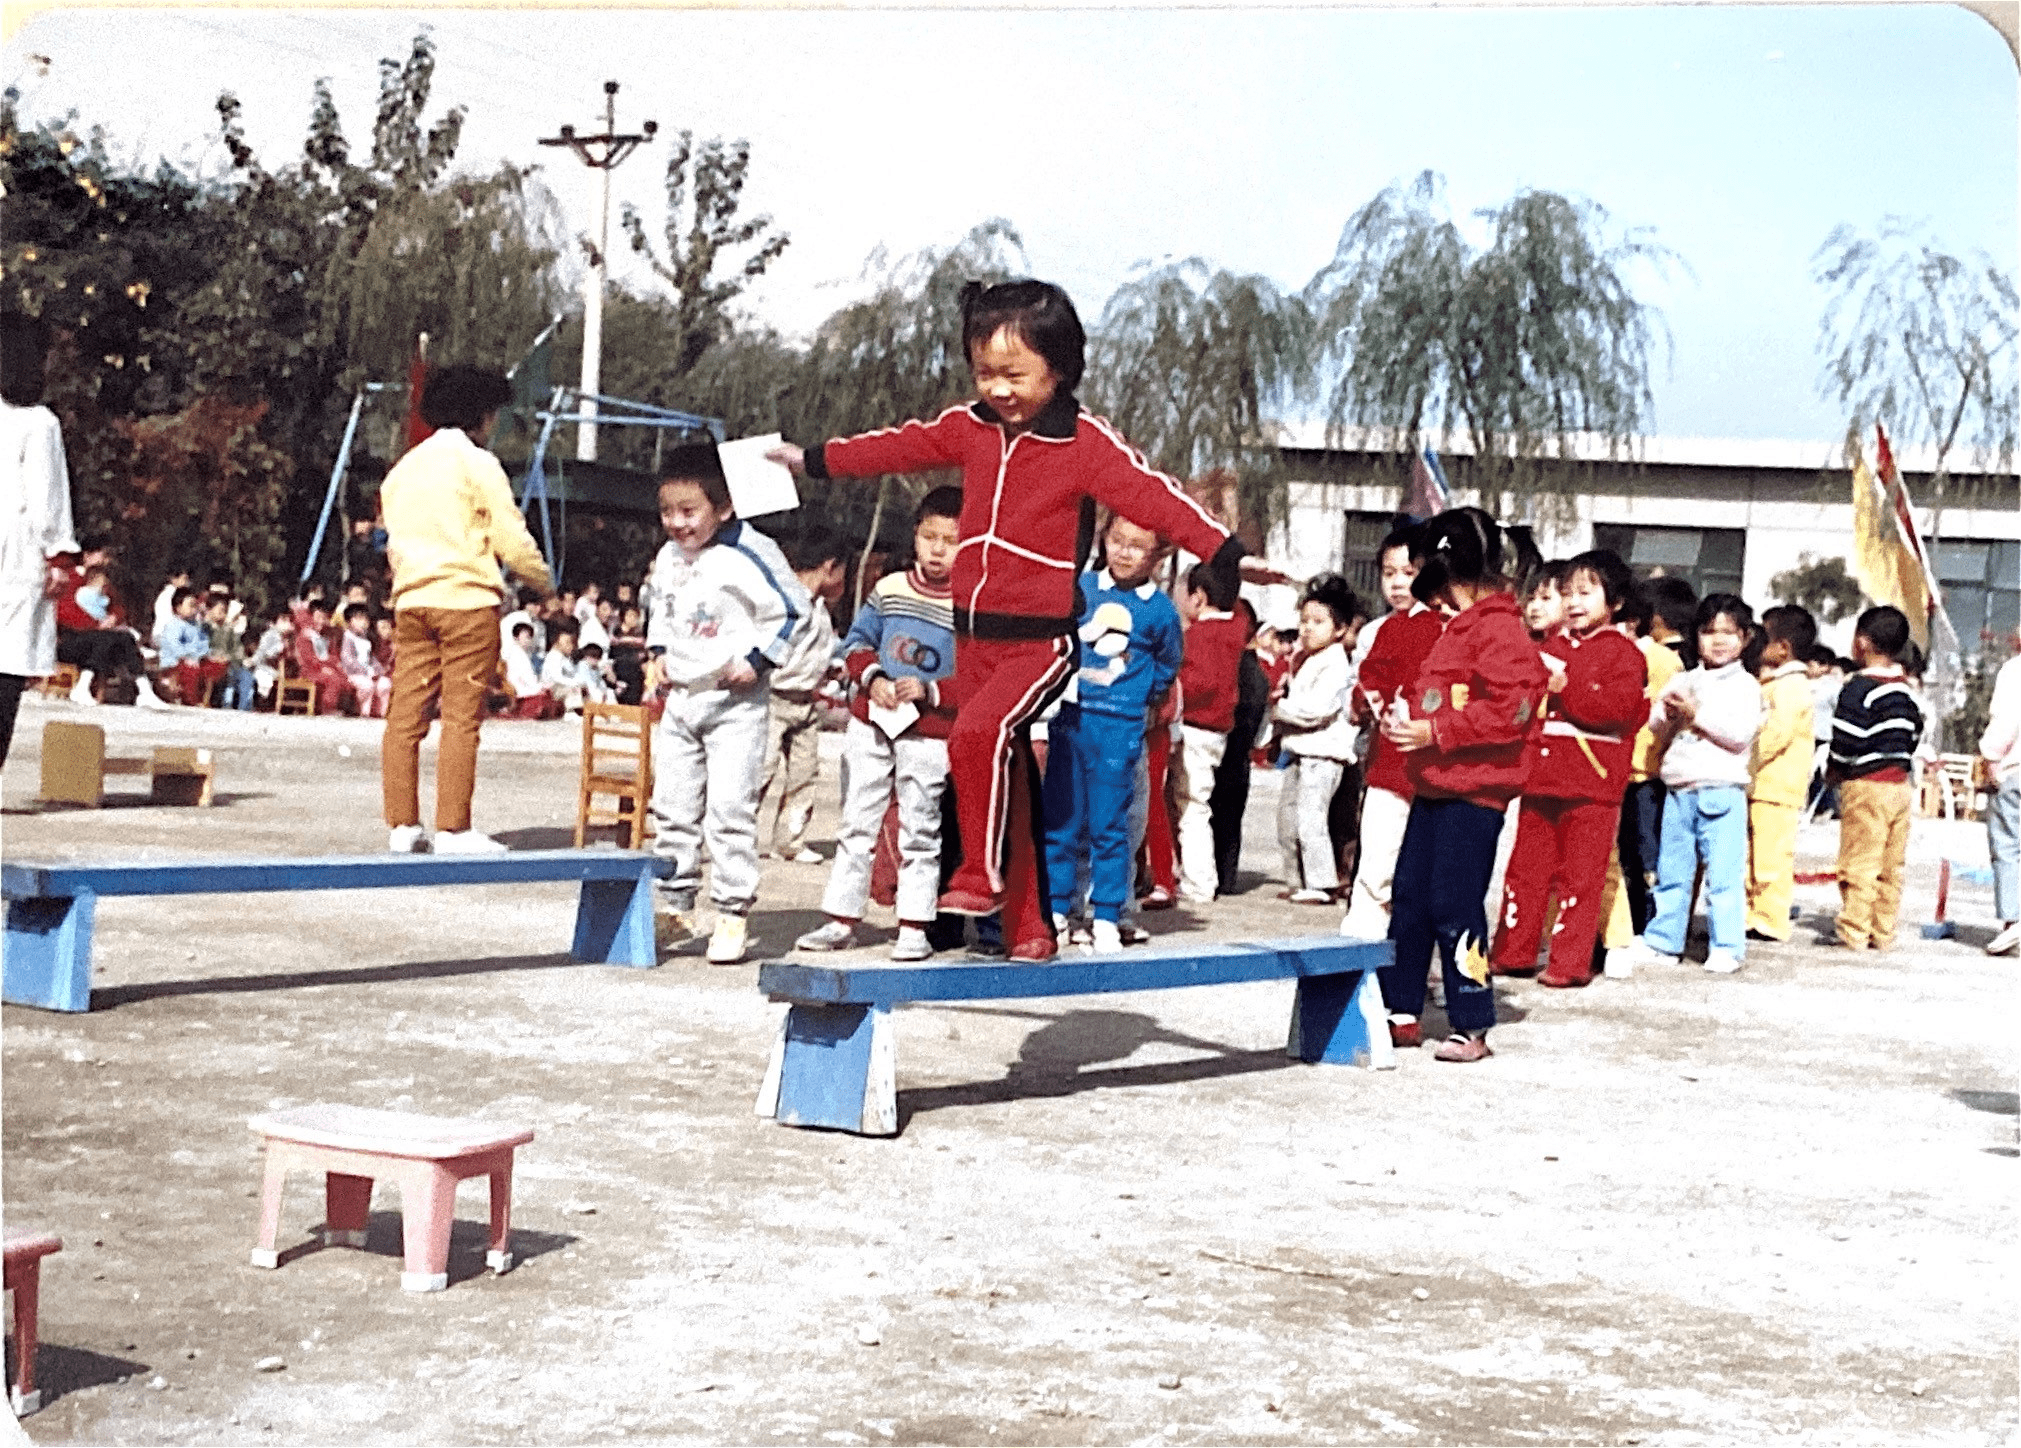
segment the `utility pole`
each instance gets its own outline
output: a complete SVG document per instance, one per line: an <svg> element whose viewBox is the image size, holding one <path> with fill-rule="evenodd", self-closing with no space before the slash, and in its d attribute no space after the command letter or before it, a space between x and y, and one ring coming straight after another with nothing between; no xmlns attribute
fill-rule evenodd
<svg viewBox="0 0 2021 1448"><path fill-rule="evenodd" d="M599 135L579 136L572 125L562 125L558 136L538 140L541 146L569 146L583 163L601 174L599 227L594 244L585 241L591 264L584 286L585 315L579 409L586 420L578 425L577 460L595 462L597 452L596 395L600 393L600 360L603 306L606 283L612 170L656 134L657 122L646 119L641 133L621 134L616 131L615 98L620 83L605 81L605 130Z"/></svg>

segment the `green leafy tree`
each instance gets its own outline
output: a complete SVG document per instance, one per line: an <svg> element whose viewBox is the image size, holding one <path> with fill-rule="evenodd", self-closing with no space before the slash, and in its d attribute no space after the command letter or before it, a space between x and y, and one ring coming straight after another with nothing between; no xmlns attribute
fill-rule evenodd
<svg viewBox="0 0 2021 1448"><path fill-rule="evenodd" d="M2014 280L1983 253L1961 256L1948 252L1920 226L1889 216L1871 236L1844 225L1834 230L1813 258L1813 279L1829 293L1817 344L1825 363L1819 382L1819 395L1848 409L1852 435L1868 435L1876 420L1885 425L1898 446L1927 445L1937 457L1929 500L1939 515L1956 484L1963 483L1968 499L1981 494L1986 473L2013 471L2021 384L2017 383L2016 338L2021 318ZM1953 479L1949 467L1962 456L1978 466L1966 479Z"/></svg>
<svg viewBox="0 0 2021 1448"><path fill-rule="evenodd" d="M1266 530L1283 516L1282 461L1272 431L1287 409L1310 395L1314 378L1312 315L1301 297L1284 294L1263 276L1232 274L1194 258L1146 271L1111 295L1093 332L1087 390L1091 406L1106 413L1155 466L1184 479L1224 470L1234 476L1242 518Z"/></svg>
<svg viewBox="0 0 2021 1448"><path fill-rule="evenodd" d="M1404 454L1451 436L1466 439L1473 456L1455 469L1501 512L1524 512L1531 503L1562 511L1580 484L1579 470L1549 461L1569 458L1596 439L1608 456L1623 456L1653 424L1650 358L1662 331L1659 314L1635 295L1629 279L1637 270L1661 271L1677 259L1641 229L1619 230L1602 206L1548 191L1524 190L1503 205L1476 213L1489 234L1485 247L1475 246L1443 206L1441 177L1425 171L1411 185L1389 187L1350 217L1331 262L1315 276L1304 294L1317 315L1327 379L1328 423L1335 436L1375 436Z"/></svg>
<svg viewBox="0 0 2021 1448"><path fill-rule="evenodd" d="M1778 600L1806 608L1823 623L1829 624L1857 614L1864 600L1859 583L1849 574L1844 557L1817 558L1803 552L1796 567L1776 574L1770 580L1771 592Z"/></svg>

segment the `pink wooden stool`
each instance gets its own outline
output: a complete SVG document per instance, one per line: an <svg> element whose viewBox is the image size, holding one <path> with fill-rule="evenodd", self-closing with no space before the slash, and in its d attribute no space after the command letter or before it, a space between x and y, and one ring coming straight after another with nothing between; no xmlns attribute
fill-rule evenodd
<svg viewBox="0 0 2021 1448"><path fill-rule="evenodd" d="M277 1268L276 1242L286 1173L292 1168L326 1173L325 1245L363 1246L374 1178L384 1177L398 1184L403 1221L404 1263L400 1286L415 1293L446 1289L447 1262L457 1183L475 1176L489 1177L491 1241L486 1260L493 1272L504 1273L514 1265L509 1244L511 1178L515 1148L534 1139L530 1129L471 1120L411 1114L333 1104L316 1104L261 1115L249 1123L266 1141L265 1177L258 1245L250 1255L254 1267Z"/></svg>
<svg viewBox="0 0 2021 1448"><path fill-rule="evenodd" d="M15 1416L25 1416L40 1410L40 1392L34 1387L39 1293L39 1270L42 1258L61 1250L61 1239L52 1235L8 1232L4 1239L4 1289L14 1293L13 1323L17 1354L16 1380L10 1385L10 1400Z"/></svg>

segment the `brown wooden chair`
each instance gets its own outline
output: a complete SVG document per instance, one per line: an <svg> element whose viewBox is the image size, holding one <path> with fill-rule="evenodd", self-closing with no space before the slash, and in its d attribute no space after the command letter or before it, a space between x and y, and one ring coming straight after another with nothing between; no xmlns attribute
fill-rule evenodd
<svg viewBox="0 0 2021 1448"><path fill-rule="evenodd" d="M652 788L651 721L644 707L605 703L586 703L582 711L583 737L579 806L574 845L583 847L589 828L616 826L625 832L622 843L629 849L641 848L648 832L648 806ZM599 804L603 797L614 799L614 804Z"/></svg>
<svg viewBox="0 0 2021 1448"><path fill-rule="evenodd" d="M283 653L274 692L274 711L278 716L295 714L313 716L317 713L318 687L315 682L294 675L292 659Z"/></svg>

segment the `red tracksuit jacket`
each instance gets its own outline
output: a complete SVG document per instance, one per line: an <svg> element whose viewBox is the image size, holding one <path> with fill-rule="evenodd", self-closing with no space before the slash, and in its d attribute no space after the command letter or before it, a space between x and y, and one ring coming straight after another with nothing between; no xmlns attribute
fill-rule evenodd
<svg viewBox="0 0 2021 1448"><path fill-rule="evenodd" d="M1197 618L1185 631L1183 662L1178 678L1185 724L1225 734L1232 729L1239 692L1240 660L1247 646L1245 622L1236 615Z"/></svg>
<svg viewBox="0 0 2021 1448"><path fill-rule="evenodd" d="M1444 618L1437 610L1421 605L1410 610L1393 613L1381 623L1367 657L1363 660L1355 686L1359 694L1375 694L1380 702L1372 707L1370 728L1375 732L1366 778L1367 785L1407 797L1412 793L1406 756L1380 734L1380 718L1400 691L1407 696L1416 684L1421 668L1444 630Z"/></svg>
<svg viewBox="0 0 2021 1448"><path fill-rule="evenodd" d="M1639 646L1611 626L1581 641L1566 632L1547 640L1543 651L1564 662L1567 686L1548 700L1534 764L1523 791L1528 796L1619 804L1626 786L1635 735L1647 717L1647 667Z"/></svg>
<svg viewBox="0 0 2021 1448"><path fill-rule="evenodd" d="M1434 744L1405 755L1412 794L1435 798L1457 798L1499 809L1523 792L1528 766L1527 745L1541 725L1541 707L1548 675L1524 626L1518 605L1511 595L1497 592L1479 600L1450 621L1427 657L1407 698L1413 717L1431 721Z"/></svg>
<svg viewBox="0 0 2021 1448"><path fill-rule="evenodd" d="M990 640L1044 639L1073 632L1078 622L1075 589L1081 504L1090 497L1220 568L1232 569L1246 550L1171 478L1151 468L1106 421L1081 408L1071 395L1062 390L1023 433L1011 434L982 401L951 407L930 422L920 421L819 445L806 452L806 470L814 478L866 476L959 467L963 474L964 500L952 583L957 631Z"/></svg>

